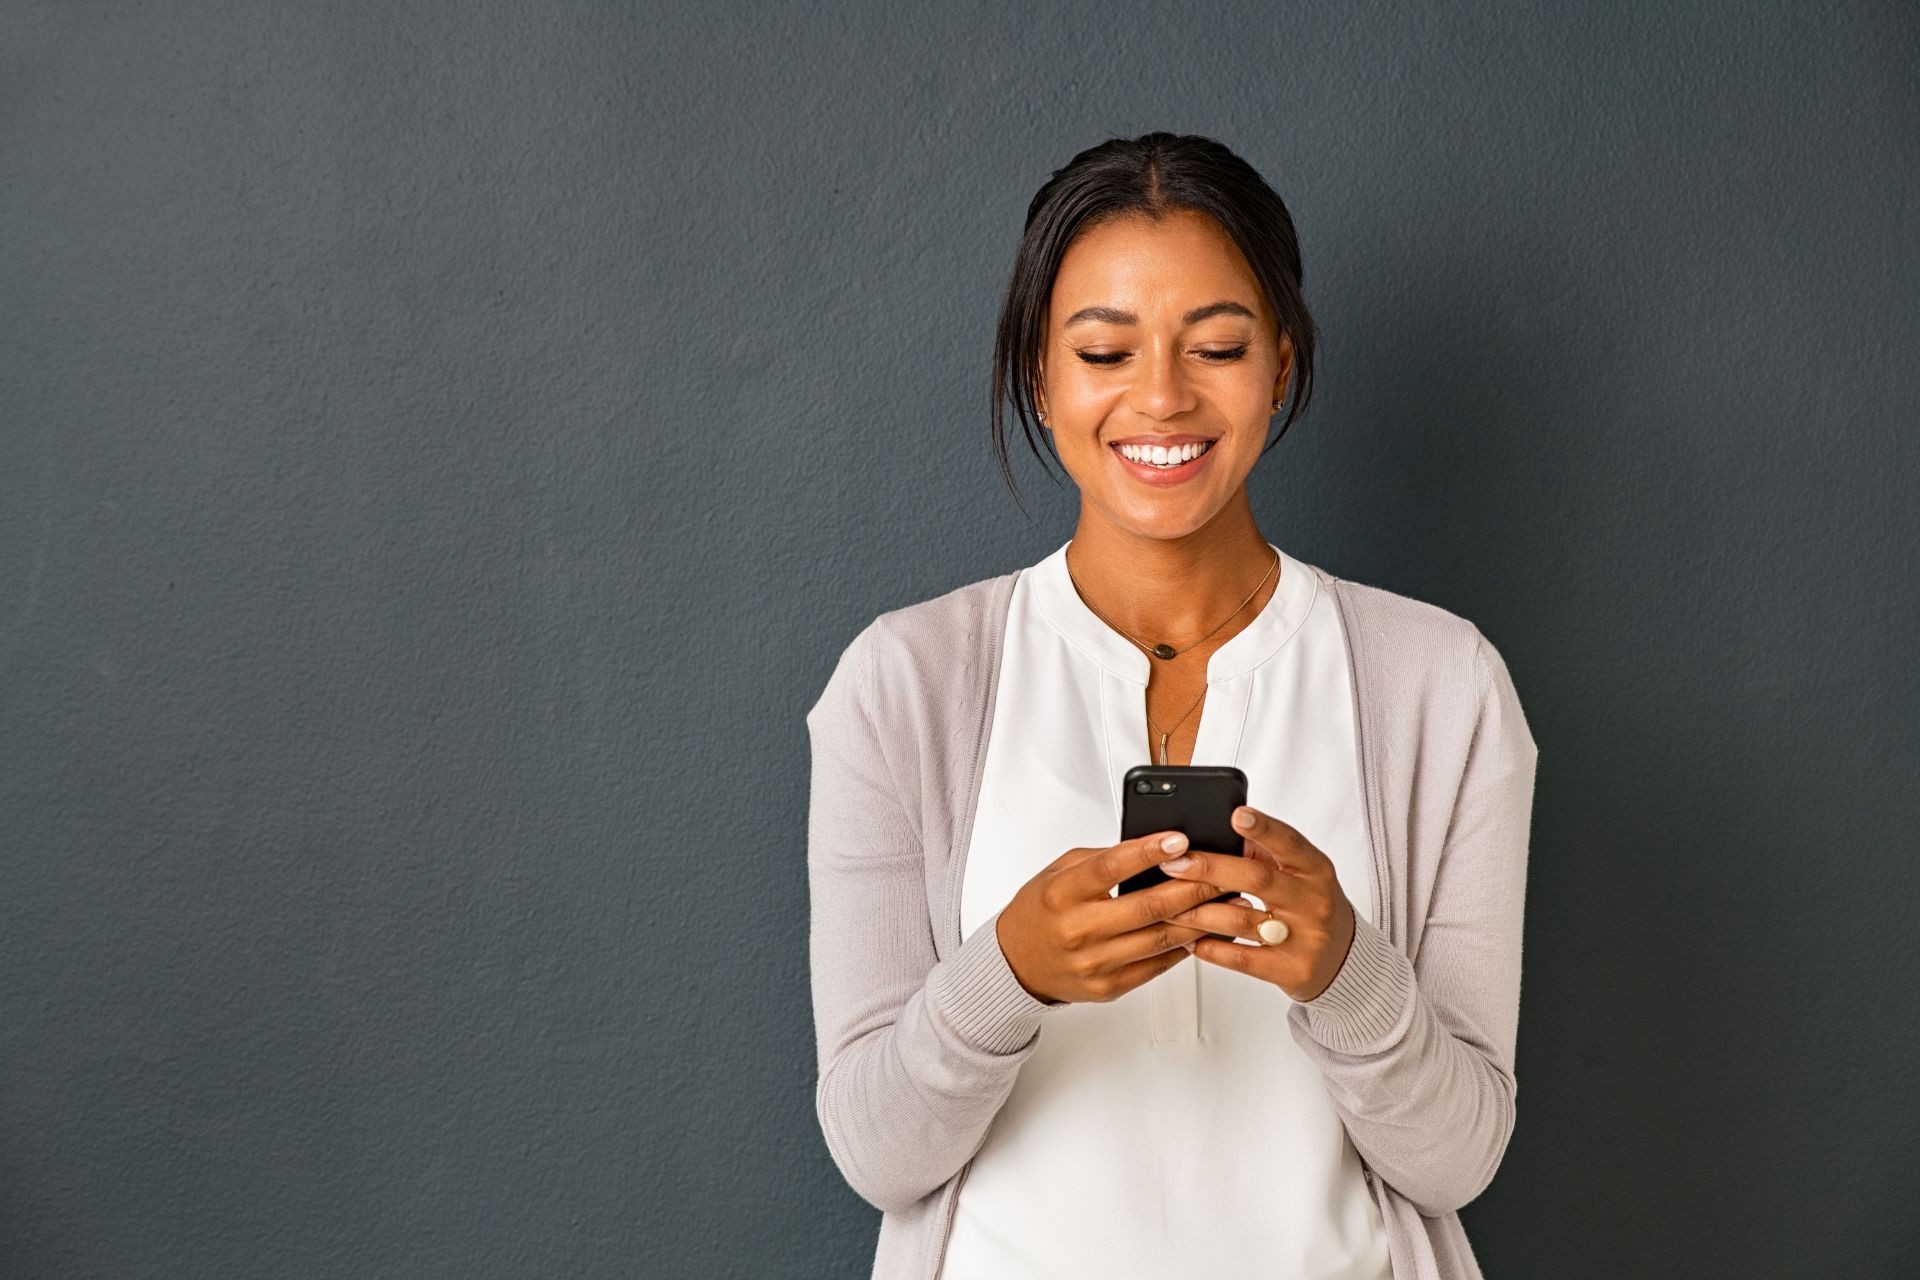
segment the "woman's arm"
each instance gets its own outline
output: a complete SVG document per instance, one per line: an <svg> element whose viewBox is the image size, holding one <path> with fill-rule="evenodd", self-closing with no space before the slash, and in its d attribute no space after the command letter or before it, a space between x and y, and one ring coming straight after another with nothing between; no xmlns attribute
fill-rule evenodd
<svg viewBox="0 0 1920 1280"><path fill-rule="evenodd" d="M872 718L873 662L880 624L877 620L850 643L807 721L812 748L808 849L811 981L818 1057L817 1111L830 1154L853 1189L880 1210L902 1209L942 1186L974 1155L1034 1046L1046 1005L1020 986L998 945L997 916L982 923L949 959L937 961L925 884L926 860L916 821L903 806L888 763L888 746Z"/></svg>
<svg viewBox="0 0 1920 1280"><path fill-rule="evenodd" d="M1360 1154L1372 1169L1428 1216L1440 1216L1472 1201L1489 1185L1505 1153L1516 1119L1514 1061L1520 988L1524 886L1537 752L1501 655L1476 631L1477 719L1427 911L1417 966L1379 928L1356 914L1355 935L1343 967L1325 992L1288 1012L1292 1037L1321 1069L1331 1099Z"/></svg>

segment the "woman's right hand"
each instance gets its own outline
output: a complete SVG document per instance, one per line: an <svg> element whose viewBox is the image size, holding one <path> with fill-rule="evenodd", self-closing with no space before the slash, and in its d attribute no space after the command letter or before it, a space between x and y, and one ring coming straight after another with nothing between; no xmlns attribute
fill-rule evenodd
<svg viewBox="0 0 1920 1280"><path fill-rule="evenodd" d="M1024 884L998 916L997 932L1003 954L1022 987L1037 999L1053 1002L1110 1002L1189 957L1185 944L1206 935L1208 930L1169 923L1168 919L1213 899L1223 891L1203 882L1175 879L1141 890L1110 897L1111 887L1188 849L1184 834L1163 831L1103 848L1071 848Z"/></svg>

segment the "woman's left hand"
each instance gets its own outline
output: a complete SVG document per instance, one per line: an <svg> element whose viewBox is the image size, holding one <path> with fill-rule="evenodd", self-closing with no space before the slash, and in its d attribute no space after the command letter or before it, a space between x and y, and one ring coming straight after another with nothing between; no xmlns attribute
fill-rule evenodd
<svg viewBox="0 0 1920 1280"><path fill-rule="evenodd" d="M1298 1003L1313 1000L1331 984L1344 962L1355 932L1354 910L1340 883L1331 860L1290 825L1245 805L1234 811L1234 827L1244 838L1245 857L1199 850L1160 865L1161 870L1178 879L1200 881L1257 898L1268 908L1260 912L1245 900L1201 904L1167 920L1231 936L1197 938L1189 949L1197 958L1271 982ZM1264 945L1256 929L1261 921L1277 917L1288 926L1289 934L1280 945ZM1262 945L1244 946L1229 938L1242 938Z"/></svg>

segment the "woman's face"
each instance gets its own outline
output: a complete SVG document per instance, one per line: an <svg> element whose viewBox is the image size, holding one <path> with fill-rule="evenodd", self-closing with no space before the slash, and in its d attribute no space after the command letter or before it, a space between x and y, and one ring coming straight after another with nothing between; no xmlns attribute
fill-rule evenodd
<svg viewBox="0 0 1920 1280"><path fill-rule="evenodd" d="M1135 215L1085 229L1068 247L1054 281L1041 360L1043 383L1039 399L1058 455L1087 502L1117 526L1145 537L1179 538L1205 526L1241 488L1267 439L1273 401L1282 398L1294 362L1291 343L1277 337L1277 324L1243 255L1215 220L1196 211L1180 210L1157 222ZM1173 446L1191 442L1205 448L1198 458L1172 469L1126 459L1118 445Z"/></svg>

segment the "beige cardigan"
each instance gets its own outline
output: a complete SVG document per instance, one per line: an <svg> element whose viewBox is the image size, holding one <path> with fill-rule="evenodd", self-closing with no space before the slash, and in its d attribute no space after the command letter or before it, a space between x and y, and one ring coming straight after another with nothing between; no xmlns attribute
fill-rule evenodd
<svg viewBox="0 0 1920 1280"><path fill-rule="evenodd" d="M959 893L996 691L1002 638L1016 571L879 615L849 643L807 719L812 751L808 846L811 986L816 1030L818 1116L831 1157L854 1190L883 1213L872 1274L876 1280L934 1280L963 1177L1053 1008L1021 988L998 945L995 917L959 937ZM1524 882L1537 752L1503 659L1474 625L1442 608L1310 568L1332 592L1347 637L1375 883L1374 924L1356 913L1356 935L1340 973L1315 1000L1288 1008L1291 1035L1322 1071L1329 1096L1355 1145L1387 1227L1395 1280L1479 1280L1481 1274L1456 1212L1490 1184L1514 1128Z"/></svg>

